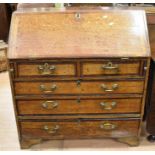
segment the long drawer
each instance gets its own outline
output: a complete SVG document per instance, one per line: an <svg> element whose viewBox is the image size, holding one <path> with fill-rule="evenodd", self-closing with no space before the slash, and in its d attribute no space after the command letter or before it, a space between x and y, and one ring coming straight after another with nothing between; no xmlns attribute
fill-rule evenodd
<svg viewBox="0 0 155 155"><path fill-rule="evenodd" d="M40 122L28 121L20 123L21 129L21 133L26 136L43 138L48 139L60 139L69 138L67 139L76 138L89 138L89 137L93 138L112 137L120 137L137 136L140 122L138 121L140 120L118 120L120 121L114 120L107 120L109 121L103 120L84 120L86 121L80 120L82 121L56 121L48 122L50 121Z"/></svg>
<svg viewBox="0 0 155 155"><path fill-rule="evenodd" d="M21 115L25 115L42 114L88 114L92 113L96 114L103 113L140 113L141 111L141 98L123 99L82 99L78 98L76 99L63 99L43 100L17 100L18 113Z"/></svg>
<svg viewBox="0 0 155 155"><path fill-rule="evenodd" d="M16 82L15 85L15 91L16 95L25 94L69 94L67 95L74 94L110 94L123 93L121 94L128 93L142 93L143 91L144 85L144 81L108 81L110 82L104 81L60 81L42 82L38 82L34 81L36 82Z"/></svg>

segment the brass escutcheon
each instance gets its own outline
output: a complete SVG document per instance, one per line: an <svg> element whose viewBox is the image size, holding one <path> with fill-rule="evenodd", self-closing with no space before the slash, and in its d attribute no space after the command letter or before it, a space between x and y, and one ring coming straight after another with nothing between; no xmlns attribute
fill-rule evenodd
<svg viewBox="0 0 155 155"><path fill-rule="evenodd" d="M81 101L81 99L79 98L77 98L77 103L80 103Z"/></svg>
<svg viewBox="0 0 155 155"><path fill-rule="evenodd" d="M76 83L78 87L81 85L81 81L79 80L78 79Z"/></svg>
<svg viewBox="0 0 155 155"><path fill-rule="evenodd" d="M76 13L75 16L76 19L80 19L81 17L80 13Z"/></svg>

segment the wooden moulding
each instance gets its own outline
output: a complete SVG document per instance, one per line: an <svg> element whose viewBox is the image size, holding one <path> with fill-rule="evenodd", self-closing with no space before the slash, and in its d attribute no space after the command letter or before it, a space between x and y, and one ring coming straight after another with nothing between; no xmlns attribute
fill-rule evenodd
<svg viewBox="0 0 155 155"><path fill-rule="evenodd" d="M17 116L17 117L19 121L26 120L32 120L34 121L38 119L39 120L60 120L58 121L63 120L69 120L76 119L74 120L83 119L85 120L90 119L97 119L95 120L100 119L98 120L107 119L105 120L110 119L118 120L120 119L127 120L132 119L130 120L135 119L140 119L140 114L134 114L130 113L132 114L97 114L99 115L93 114L88 114L90 115L86 114L80 115L81 114L77 115L78 114L70 115L44 115L46 116L39 115L35 115L29 116L25 115L21 116Z"/></svg>

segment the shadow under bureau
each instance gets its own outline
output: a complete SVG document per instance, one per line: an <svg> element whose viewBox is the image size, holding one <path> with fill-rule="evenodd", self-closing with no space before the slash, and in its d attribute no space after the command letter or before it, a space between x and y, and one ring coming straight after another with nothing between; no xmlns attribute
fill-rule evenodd
<svg viewBox="0 0 155 155"><path fill-rule="evenodd" d="M22 148L27 148L34 144L41 142L42 140L63 139L100 138L113 138L121 142L134 146L138 145L143 114L148 75L150 60L150 52L144 11L120 10L80 10L76 9L62 10L47 9L44 11L38 11L34 12L32 8L25 11L18 11L13 14L9 42L9 50L8 54L9 60L9 67L13 98L20 143Z"/></svg>

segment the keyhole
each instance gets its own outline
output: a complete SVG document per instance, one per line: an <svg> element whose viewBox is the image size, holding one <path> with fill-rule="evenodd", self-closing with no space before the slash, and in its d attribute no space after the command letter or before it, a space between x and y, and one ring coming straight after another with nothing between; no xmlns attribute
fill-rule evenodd
<svg viewBox="0 0 155 155"><path fill-rule="evenodd" d="M80 13L76 13L75 16L76 19L80 19Z"/></svg>
<svg viewBox="0 0 155 155"><path fill-rule="evenodd" d="M81 81L79 80L77 80L76 84L77 82L77 86L80 86L81 85Z"/></svg>
<svg viewBox="0 0 155 155"><path fill-rule="evenodd" d="M77 103L80 103L81 101L79 97L77 100Z"/></svg>

